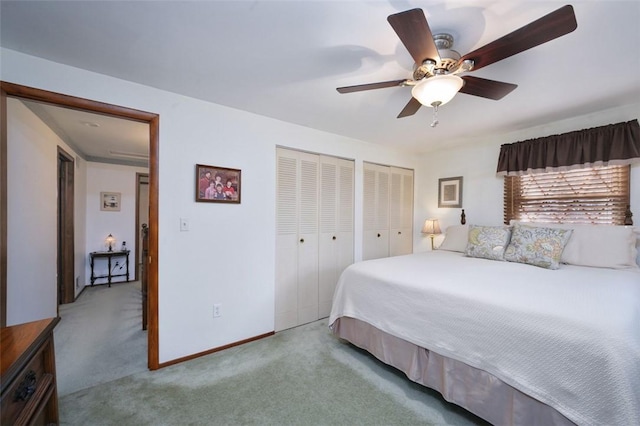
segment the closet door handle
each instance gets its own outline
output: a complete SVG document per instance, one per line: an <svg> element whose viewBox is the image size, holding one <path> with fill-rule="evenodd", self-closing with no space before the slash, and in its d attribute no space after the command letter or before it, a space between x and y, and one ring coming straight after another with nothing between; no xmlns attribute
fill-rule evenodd
<svg viewBox="0 0 640 426"><path fill-rule="evenodd" d="M336 236L334 236L333 235L332 240L336 240Z"/></svg>
<svg viewBox="0 0 640 426"><path fill-rule="evenodd" d="M300 240L300 243L304 243L304 239L302 237Z"/></svg>
<svg viewBox="0 0 640 426"><path fill-rule="evenodd" d="M401 231L398 231L398 235L401 235L402 234Z"/></svg>
<svg viewBox="0 0 640 426"><path fill-rule="evenodd" d="M379 232L377 235L378 238L382 236L381 235Z"/></svg>

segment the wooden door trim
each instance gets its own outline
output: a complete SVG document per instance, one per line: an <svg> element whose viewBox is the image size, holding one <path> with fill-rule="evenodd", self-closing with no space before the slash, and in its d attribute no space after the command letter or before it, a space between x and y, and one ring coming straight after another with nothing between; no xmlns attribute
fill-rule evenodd
<svg viewBox="0 0 640 426"><path fill-rule="evenodd" d="M6 313L7 279L7 202L7 112L7 94L1 84L0 86L0 327L6 327L7 316Z"/></svg>
<svg viewBox="0 0 640 426"><path fill-rule="evenodd" d="M57 150L58 174L57 178L58 182L58 188L64 185L64 189L58 193L57 224L58 228L57 232L58 256L57 262L58 278L58 286L57 290L58 300L57 307L61 304L71 303L75 301L75 258L75 252L74 248L75 244L75 214L74 209L75 159L58 145ZM65 172L65 180L61 183L60 168L62 162L64 164ZM71 258L71 271L64 267L66 262L68 266L69 258ZM63 237L62 233L68 230L70 227L71 234L68 240L69 234ZM62 282L62 299L59 297L61 289L59 287ZM69 184L69 173L71 176L71 184ZM69 272L72 272L69 278Z"/></svg>
<svg viewBox="0 0 640 426"><path fill-rule="evenodd" d="M43 102L74 109L82 110L148 123L149 127L150 152L149 165L149 254L148 275L149 291L148 346L148 368L154 370L159 368L159 334L158 311L158 234L159 168L159 115L157 114L53 92L7 82L0 80L0 123L2 124L0 134L0 192L0 226L2 233L0 240L0 293L2 297L1 316L6 323L6 259L7 195L6 168L7 162L6 158L7 136L6 97L9 96Z"/></svg>

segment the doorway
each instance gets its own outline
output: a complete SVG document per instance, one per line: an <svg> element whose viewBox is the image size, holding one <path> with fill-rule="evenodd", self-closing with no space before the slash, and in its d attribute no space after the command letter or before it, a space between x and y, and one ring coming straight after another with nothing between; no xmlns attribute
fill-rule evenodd
<svg viewBox="0 0 640 426"><path fill-rule="evenodd" d="M57 235L57 278L58 298L57 305L65 304L74 302L76 286L74 276L74 252L74 173L75 163L73 157L58 146L58 157L57 162L58 178Z"/></svg>
<svg viewBox="0 0 640 426"><path fill-rule="evenodd" d="M155 370L159 368L158 289L158 218L159 166L158 160L159 144L159 116L156 114L90 100L42 90L7 82L0 81L0 156L0 227L3 231L0 237L0 265L7 266L7 254L6 250L7 238L6 230L7 224L7 175L6 171L7 135L6 125L7 121L6 102L7 96L37 101L68 108L96 113L148 123L149 127L149 235L148 239L149 253L149 262L147 266L148 276L148 369ZM7 276L6 267L2 267L0 271L0 295L2 295L0 309L0 321L2 325L6 324Z"/></svg>

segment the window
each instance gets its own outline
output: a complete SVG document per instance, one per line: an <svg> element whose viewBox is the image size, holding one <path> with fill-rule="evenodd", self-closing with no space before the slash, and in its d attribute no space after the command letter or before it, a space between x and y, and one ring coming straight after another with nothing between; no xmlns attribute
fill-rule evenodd
<svg viewBox="0 0 640 426"><path fill-rule="evenodd" d="M569 171L553 172L516 176L504 176L504 219L506 225L513 219L528 222L561 223L611 224L620 225L624 224L625 213L629 200L629 185L630 165L575 169Z"/></svg>

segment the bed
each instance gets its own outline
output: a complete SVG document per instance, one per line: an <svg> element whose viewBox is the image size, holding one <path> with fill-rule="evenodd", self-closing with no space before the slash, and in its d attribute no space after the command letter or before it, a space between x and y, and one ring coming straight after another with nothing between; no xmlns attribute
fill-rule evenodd
<svg viewBox="0 0 640 426"><path fill-rule="evenodd" d="M447 400L463 407L493 424L546 425L640 425L640 270L637 263L637 233L632 227L517 224L507 227L454 226L448 229L440 250L356 263L345 269L336 288L328 325L336 335L368 351L382 361L403 371L409 379L435 389ZM535 236L563 233L562 248L530 243ZM552 265L544 264L548 256L528 253L523 257L514 256L531 249L552 251L555 257ZM478 237L478 228L497 232L502 238ZM486 253L474 252L473 245L478 242L490 248ZM518 248L523 232L528 232L527 246Z"/></svg>

